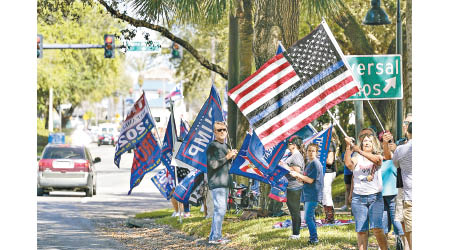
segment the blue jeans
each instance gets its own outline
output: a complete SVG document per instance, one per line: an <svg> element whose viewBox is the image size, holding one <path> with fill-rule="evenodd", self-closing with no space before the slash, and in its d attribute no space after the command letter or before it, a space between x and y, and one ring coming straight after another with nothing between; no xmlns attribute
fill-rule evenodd
<svg viewBox="0 0 450 250"><path fill-rule="evenodd" d="M315 220L315 208L317 207L318 203L319 202L305 202L305 221L307 225L310 235L310 241L314 242L318 241L318 237L317 232Z"/></svg>
<svg viewBox="0 0 450 250"><path fill-rule="evenodd" d="M184 211L185 213L190 212L190 206L189 201L185 203L183 203Z"/></svg>
<svg viewBox="0 0 450 250"><path fill-rule="evenodd" d="M211 231L209 236L209 240L212 241L218 240L222 238L222 224L226 211L227 206L227 202L228 188L216 188L211 190L214 207L213 220L212 218Z"/></svg>
<svg viewBox="0 0 450 250"><path fill-rule="evenodd" d="M355 228L356 232L365 232L369 230L369 222L370 224L370 229L377 228L383 228L383 215L384 205L383 198L381 192L373 194L367 195L360 195L353 193L352 196L352 201L351 205L353 214L355 219Z"/></svg>
<svg viewBox="0 0 450 250"><path fill-rule="evenodd" d="M394 228L394 234L397 235L404 235L404 233L400 222L394 220L395 216L396 201L395 203L395 201L396 195L392 195L388 196L383 196L384 203L383 222L384 233L386 234L390 231L391 227L392 224Z"/></svg>

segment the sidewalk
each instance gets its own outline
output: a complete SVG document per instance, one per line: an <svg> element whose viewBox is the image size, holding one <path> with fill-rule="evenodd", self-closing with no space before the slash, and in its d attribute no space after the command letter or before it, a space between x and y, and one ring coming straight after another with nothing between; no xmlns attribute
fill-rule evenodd
<svg viewBox="0 0 450 250"><path fill-rule="evenodd" d="M100 221L96 224L98 229L103 236L111 237L127 246L130 249L170 249L210 249L233 250L235 249L228 246L233 243L232 242L227 245L209 245L206 238L198 238L194 236L190 236L167 225L156 224L154 219L137 219L133 217L129 217L131 218L120 220Z"/></svg>

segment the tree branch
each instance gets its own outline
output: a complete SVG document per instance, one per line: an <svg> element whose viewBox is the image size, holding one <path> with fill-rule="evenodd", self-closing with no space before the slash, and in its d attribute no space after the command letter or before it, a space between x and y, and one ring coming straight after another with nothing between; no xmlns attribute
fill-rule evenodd
<svg viewBox="0 0 450 250"><path fill-rule="evenodd" d="M136 27L143 27L160 32L163 36L178 44L184 48L191 53L194 58L203 66L208 69L217 73L223 77L224 79L228 80L228 74L223 68L216 64L210 62L203 56L188 42L178 37L173 34L166 28L155 24L149 23L143 20L139 20L126 15L119 12L110 6L103 0L99 0L99 3L103 5L106 9L112 16L120 19L127 22L132 25Z"/></svg>

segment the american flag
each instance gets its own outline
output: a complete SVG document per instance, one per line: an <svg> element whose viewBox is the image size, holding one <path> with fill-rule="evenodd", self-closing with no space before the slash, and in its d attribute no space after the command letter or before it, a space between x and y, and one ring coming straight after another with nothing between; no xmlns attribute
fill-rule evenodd
<svg viewBox="0 0 450 250"><path fill-rule="evenodd" d="M357 82L353 79L351 70L344 56L325 21L322 21L320 25L308 35L297 42L286 51L273 57L262 66L253 74L227 93L237 105L249 121L265 148L273 147L321 115L327 110L351 96L359 91Z"/></svg>

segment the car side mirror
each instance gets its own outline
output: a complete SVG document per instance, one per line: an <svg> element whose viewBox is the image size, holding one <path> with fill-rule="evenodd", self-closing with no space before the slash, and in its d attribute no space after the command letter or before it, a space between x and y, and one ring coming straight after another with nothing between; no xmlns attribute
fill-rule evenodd
<svg viewBox="0 0 450 250"><path fill-rule="evenodd" d="M101 158L100 157L96 157L94 160L94 164L95 163L101 162Z"/></svg>

